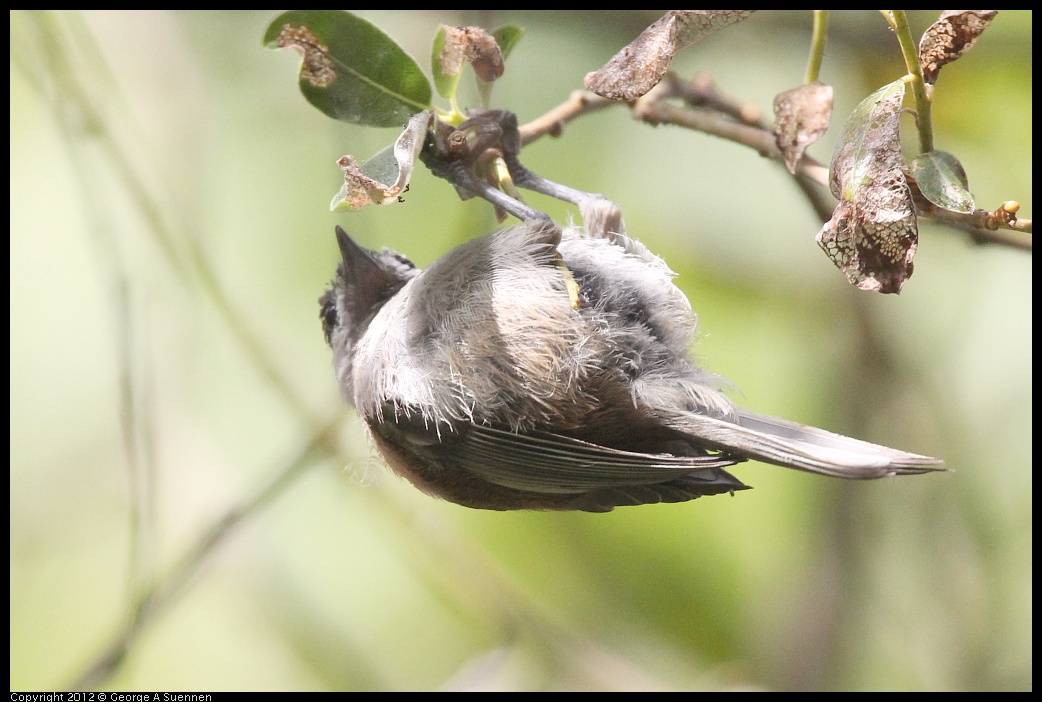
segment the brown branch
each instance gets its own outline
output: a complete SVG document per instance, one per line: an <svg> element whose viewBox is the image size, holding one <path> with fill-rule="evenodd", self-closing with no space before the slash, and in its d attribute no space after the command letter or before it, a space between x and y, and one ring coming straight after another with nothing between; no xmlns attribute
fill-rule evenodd
<svg viewBox="0 0 1042 702"><path fill-rule="evenodd" d="M572 92L567 100L540 117L520 127L519 132L522 145L526 145L546 135L556 137L560 135L565 124L578 117L604 108L611 107L624 103L602 97L590 92L578 90Z"/></svg>
<svg viewBox="0 0 1042 702"><path fill-rule="evenodd" d="M926 218L954 229L966 232L976 244L997 244L1027 251L1032 251L1031 227L1031 219L1002 218L996 216L996 212L1000 212L1001 208L995 212L979 209L969 213L959 213L939 208L925 201L913 186L913 195L918 216Z"/></svg>
<svg viewBox="0 0 1042 702"><path fill-rule="evenodd" d="M566 123L592 112L613 106L625 106L631 109L635 118L651 125L670 124L722 138L753 149L765 157L784 164L784 158L769 127L763 124L753 107L719 93L708 78L701 75L690 81L685 81L668 72L659 84L645 95L633 101L611 100L586 91L574 91L565 102L520 128L521 144L526 145L546 135L558 136ZM1029 251L1033 248L1030 238L1031 220L997 216L984 210L966 214L951 212L931 206L923 206L917 197L917 215L968 234L976 243L1003 245ZM828 168L805 154L796 166L796 181L822 222L829 220L836 202L828 191ZM670 100L680 100L684 104L676 104Z"/></svg>

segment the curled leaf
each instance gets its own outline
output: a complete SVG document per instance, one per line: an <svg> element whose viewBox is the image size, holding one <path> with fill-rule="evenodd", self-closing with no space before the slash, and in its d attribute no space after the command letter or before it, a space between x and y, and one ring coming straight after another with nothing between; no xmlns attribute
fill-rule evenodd
<svg viewBox="0 0 1042 702"><path fill-rule="evenodd" d="M504 70L503 53L495 38L480 27L452 27L443 24L436 35L432 55L432 70L438 92L442 97L453 98L464 63L470 63L480 81L491 82L500 77Z"/></svg>
<svg viewBox="0 0 1042 702"><path fill-rule="evenodd" d="M903 170L899 128L900 110L904 92L904 83L898 80L881 88L864 100L849 117L838 139L831 166L830 186L833 193L840 201L832 217L817 234L817 241L828 256L843 272L851 283L862 289L896 294L913 272L912 259L917 247L917 225L910 192Z"/></svg>
<svg viewBox="0 0 1042 702"><path fill-rule="evenodd" d="M394 144L382 150L360 166L351 155L346 155L337 161L344 174L345 183L331 202L330 210L348 209L353 210L371 204L386 204L397 201L402 193L407 189L416 161L423 146L433 113L428 110L414 116Z"/></svg>
<svg viewBox="0 0 1042 702"><path fill-rule="evenodd" d="M926 82L931 85L936 82L941 66L954 61L971 48L977 39L997 14L996 10L944 10L937 21L924 32L919 45L919 61Z"/></svg>
<svg viewBox="0 0 1042 702"><path fill-rule="evenodd" d="M899 194L891 196L888 191L882 190L877 204L861 207L846 201L839 203L831 218L817 235L818 243L833 262L844 272L850 283L863 290L885 293L898 293L913 271L913 259L917 246L917 232L914 214L909 210L902 209L905 198Z"/></svg>
<svg viewBox="0 0 1042 702"><path fill-rule="evenodd" d="M970 213L975 210L974 196L968 191L968 181L964 168L955 156L947 152L937 150L921 154L910 163L909 172L916 182L920 191L927 200L941 208L955 212Z"/></svg>
<svg viewBox="0 0 1042 702"><path fill-rule="evenodd" d="M831 86L816 82L779 93L775 98L774 103L775 119L771 126L771 130L784 157L786 165L790 173L795 173L796 165L807 148L824 134L830 124L833 102L833 90Z"/></svg>
<svg viewBox="0 0 1042 702"><path fill-rule="evenodd" d="M645 94L659 83L669 67L675 52L729 25L747 18L755 10L671 10L620 51L602 68L586 75L584 82L587 88L597 94L610 99L633 100Z"/></svg>
<svg viewBox="0 0 1042 702"><path fill-rule="evenodd" d="M431 89L428 80L414 60L393 40L374 25L349 13L337 10L301 10L282 13L268 26L263 43L270 48L295 48L303 54L299 80L300 90L308 101L330 117L350 123L380 127L401 126L413 115L430 107Z"/></svg>
<svg viewBox="0 0 1042 702"><path fill-rule="evenodd" d="M830 168L830 190L840 200L852 200L857 188L870 183L878 174L879 169L890 169L900 166L899 116L906 86L902 80L897 80L880 88L862 101L849 116L838 136Z"/></svg>

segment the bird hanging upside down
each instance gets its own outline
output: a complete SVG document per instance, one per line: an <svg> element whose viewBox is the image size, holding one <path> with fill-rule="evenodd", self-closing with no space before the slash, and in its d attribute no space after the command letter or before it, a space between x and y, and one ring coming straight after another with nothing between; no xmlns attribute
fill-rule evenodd
<svg viewBox="0 0 1042 702"><path fill-rule="evenodd" d="M749 459L840 478L867 479L940 470L940 461L740 409L719 388L726 383L689 360L696 318L664 261L626 235L608 232L592 236L575 227L561 228L547 219L534 219L467 242L421 271L400 253L363 250L338 226L336 234L342 258L333 285L321 298L321 317L342 395L360 413L377 448L392 469L429 494L472 508L609 511L616 506L681 501L748 488L724 468Z"/></svg>

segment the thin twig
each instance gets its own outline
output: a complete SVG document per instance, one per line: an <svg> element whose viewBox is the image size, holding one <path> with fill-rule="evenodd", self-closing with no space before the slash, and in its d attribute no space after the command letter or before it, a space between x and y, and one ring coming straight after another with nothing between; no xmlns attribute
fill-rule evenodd
<svg viewBox="0 0 1042 702"><path fill-rule="evenodd" d="M233 507L208 527L183 554L164 576L156 580L152 586L141 593L128 610L126 619L113 635L110 640L73 680L67 689L75 691L92 689L109 678L117 671L140 636L157 617L174 603L185 587L199 572L207 559L247 517L251 516L284 492L305 470L315 464L321 457L336 455L338 427L343 426L343 418L338 414L335 418L326 422L319 431L313 434L294 460L275 473L274 477L253 496Z"/></svg>
<svg viewBox="0 0 1042 702"><path fill-rule="evenodd" d="M519 127L519 131L522 145L526 145L544 136L548 135L556 137L560 135L564 125L576 118L589 113L620 104L616 101L608 99L586 91L578 90L572 92L567 100L543 115L528 123Z"/></svg>

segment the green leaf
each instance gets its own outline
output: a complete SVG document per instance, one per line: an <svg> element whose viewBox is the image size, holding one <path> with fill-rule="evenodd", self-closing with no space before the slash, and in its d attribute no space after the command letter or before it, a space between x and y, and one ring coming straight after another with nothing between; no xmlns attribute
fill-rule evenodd
<svg viewBox="0 0 1042 702"><path fill-rule="evenodd" d="M299 82L301 91L309 102L330 117L350 123L377 127L402 126L413 115L431 106L431 88L428 80L414 60L392 39L372 24L354 15L338 10L286 11L270 24L264 36L264 45L270 48L295 48L303 53Z"/></svg>
<svg viewBox="0 0 1042 702"><path fill-rule="evenodd" d="M921 154L911 162L909 170L924 197L932 203L943 209L961 213L972 213L975 208L974 196L968 191L968 181L964 168L955 156L947 152L937 150Z"/></svg>
<svg viewBox="0 0 1042 702"><path fill-rule="evenodd" d="M506 25L493 31L492 35L496 41L500 48L504 59L507 58L512 50L524 35L524 29L514 25Z"/></svg>
<svg viewBox="0 0 1042 702"><path fill-rule="evenodd" d="M462 55L455 62L449 62L444 59L448 34L453 29L446 25L441 25L435 37L432 48L432 57L431 61L435 87L440 96L447 99L454 100L463 66Z"/></svg>
<svg viewBox="0 0 1042 702"><path fill-rule="evenodd" d="M504 61L515 46L520 40L524 33L522 28L512 25L506 25L492 32L492 36L500 50L501 56ZM492 83L482 80L480 76L476 74L476 80L480 103L484 109L491 105L491 95Z"/></svg>

